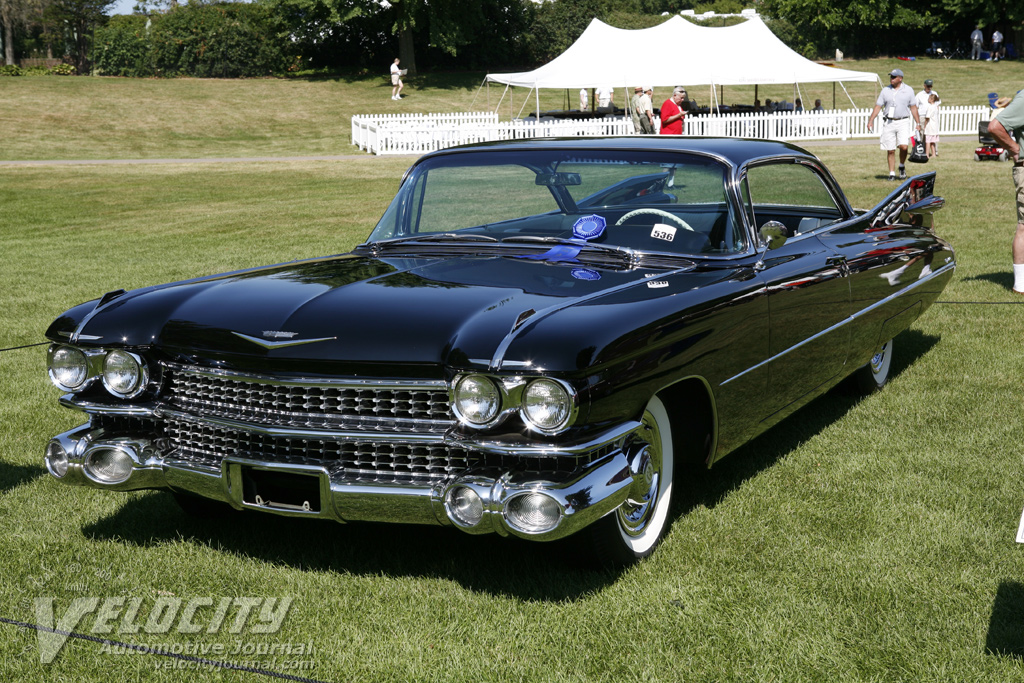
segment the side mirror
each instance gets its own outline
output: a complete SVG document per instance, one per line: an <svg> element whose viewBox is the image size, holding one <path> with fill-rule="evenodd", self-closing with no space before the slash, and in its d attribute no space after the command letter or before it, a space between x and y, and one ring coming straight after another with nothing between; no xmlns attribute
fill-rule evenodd
<svg viewBox="0 0 1024 683"><path fill-rule="evenodd" d="M780 222L772 220L765 223L760 229L760 234L767 250L774 250L784 245L787 240L787 229L785 225Z"/></svg>
<svg viewBox="0 0 1024 683"><path fill-rule="evenodd" d="M775 220L769 221L762 225L759 232L763 243L764 249L754 267L756 271L760 271L765 267L764 260L767 251L776 249L784 245L787 240L787 230L784 224Z"/></svg>

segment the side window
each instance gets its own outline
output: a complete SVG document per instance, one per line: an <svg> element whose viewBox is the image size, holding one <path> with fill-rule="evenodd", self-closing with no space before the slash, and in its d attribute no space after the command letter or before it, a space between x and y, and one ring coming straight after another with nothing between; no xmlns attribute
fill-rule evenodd
<svg viewBox="0 0 1024 683"><path fill-rule="evenodd" d="M803 233L842 219L843 212L816 171L807 165L790 163L771 163L752 167L747 172L747 182L750 201L753 209L755 226L759 227L770 220L775 220L785 224L791 235Z"/></svg>

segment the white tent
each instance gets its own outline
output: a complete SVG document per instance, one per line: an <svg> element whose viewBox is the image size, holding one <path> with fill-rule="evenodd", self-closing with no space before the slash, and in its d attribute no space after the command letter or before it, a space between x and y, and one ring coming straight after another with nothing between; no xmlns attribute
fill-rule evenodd
<svg viewBox="0 0 1024 683"><path fill-rule="evenodd" d="M488 74L485 81L530 88L593 88L603 86L622 87L629 96L636 85L668 86L786 84L825 82L881 82L877 74L836 68L817 63L800 56L776 37L760 18L753 17L740 24L727 27L701 27L676 15L661 24L647 29L631 30L614 28L595 18L576 42L552 61L530 72Z"/></svg>

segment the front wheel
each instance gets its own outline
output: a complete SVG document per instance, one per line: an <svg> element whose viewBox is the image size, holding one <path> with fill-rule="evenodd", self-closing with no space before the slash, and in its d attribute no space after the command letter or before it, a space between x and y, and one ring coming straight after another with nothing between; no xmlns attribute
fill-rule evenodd
<svg viewBox="0 0 1024 683"><path fill-rule="evenodd" d="M664 537L669 526L675 463L671 422L664 404L659 398L653 397L646 407L642 419L643 428L637 433L648 445L641 483L620 507L583 531L592 559L599 564L615 566L629 565L651 554Z"/></svg>
<svg viewBox="0 0 1024 683"><path fill-rule="evenodd" d="M893 352L894 340L889 340L878 349L869 363L857 371L856 378L858 388L863 394L872 393L883 388L889 379Z"/></svg>

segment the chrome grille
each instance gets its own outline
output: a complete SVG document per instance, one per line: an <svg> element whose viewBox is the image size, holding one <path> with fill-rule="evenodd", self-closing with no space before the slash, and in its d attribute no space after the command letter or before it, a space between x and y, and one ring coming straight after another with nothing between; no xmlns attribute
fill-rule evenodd
<svg viewBox="0 0 1024 683"><path fill-rule="evenodd" d="M321 466L336 471L340 469L349 475L374 478L404 476L442 478L465 470L477 462L468 451L440 443L416 443L314 439L273 436L174 419L167 421L165 429L174 450L174 459L186 461L194 465L219 469L223 458L230 456L278 464L309 465Z"/></svg>
<svg viewBox="0 0 1024 683"><path fill-rule="evenodd" d="M215 417L262 425L297 428L334 429L380 432L442 433L454 424L446 383L428 381L404 383L381 381L284 380L190 367L169 365L164 369L167 380L166 401L174 407L196 415Z"/></svg>

